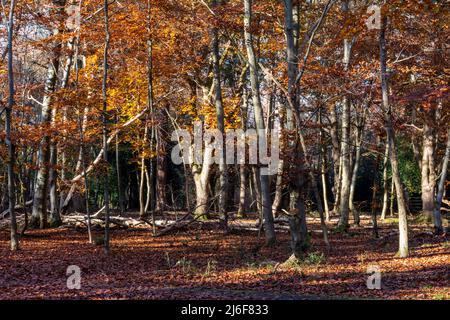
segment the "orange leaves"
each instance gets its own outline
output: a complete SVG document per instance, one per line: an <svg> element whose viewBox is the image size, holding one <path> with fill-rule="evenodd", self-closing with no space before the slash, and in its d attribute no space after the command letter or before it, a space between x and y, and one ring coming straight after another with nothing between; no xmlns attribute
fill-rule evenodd
<svg viewBox="0 0 450 320"><path fill-rule="evenodd" d="M102 248L88 243L84 227L28 231L30 236L22 238L22 250L13 254L8 249L8 233L0 232L0 279L3 285L0 295L0 299L30 299L42 297L49 299L108 299L112 298L145 299L279 299L332 298L433 299L450 299L447 280L449 256L447 239L423 233L424 227L419 225L411 225L412 245L412 256L406 259L395 259L397 237L392 234L391 226L386 222L380 224L381 240L373 240L369 226L369 219L364 218L360 228L355 229L352 235L333 234L331 241L336 250L324 254L324 262L320 264L306 263L298 267L282 268L276 265L284 261L289 254L289 234L280 231L278 244L274 247L263 247L256 231L239 230L224 236L218 229L216 220L193 225L186 232L160 237L150 237L148 227L124 230L113 228L112 233L113 250L109 258L102 255ZM80 290L68 290L65 285L67 277L65 271L69 265L78 265L82 271L82 286ZM382 290L368 290L366 285L367 277L367 265L377 264L382 272ZM325 252L320 235L320 223L314 219L308 219L308 224L311 228L311 242L316 252ZM239 226L254 226L257 217L252 214L249 219L239 221Z"/></svg>

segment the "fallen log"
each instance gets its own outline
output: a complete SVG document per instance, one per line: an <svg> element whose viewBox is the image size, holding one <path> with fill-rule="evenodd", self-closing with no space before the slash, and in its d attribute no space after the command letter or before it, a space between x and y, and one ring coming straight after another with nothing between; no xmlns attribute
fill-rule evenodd
<svg viewBox="0 0 450 320"><path fill-rule="evenodd" d="M10 214L9 209L7 209L0 214L1 219L3 219L8 215ZM31 206L33 204L33 200L30 200L25 203L25 205L26 207ZM21 205L17 205L13 208L16 210L19 210L24 208L24 206L20 204Z"/></svg>
<svg viewBox="0 0 450 320"><path fill-rule="evenodd" d="M94 215L91 215L91 218L95 218L104 216L102 214L106 207L107 206L103 206L102 208L97 211Z"/></svg>
<svg viewBox="0 0 450 320"><path fill-rule="evenodd" d="M132 227L136 227L145 224L149 223L146 221L122 217L114 216L109 218L110 223L126 228ZM81 223L87 226L87 216L83 215L72 215L63 217L63 223L68 224L74 224ZM104 225L105 221L104 217L96 217L98 218L91 217L91 225Z"/></svg>
<svg viewBox="0 0 450 320"><path fill-rule="evenodd" d="M178 229L185 227L194 222L198 219L199 218L197 218L190 220L185 220L192 215L191 214L189 211L187 214L186 214L181 218L177 220L159 232L154 236L161 236L170 232L173 230Z"/></svg>

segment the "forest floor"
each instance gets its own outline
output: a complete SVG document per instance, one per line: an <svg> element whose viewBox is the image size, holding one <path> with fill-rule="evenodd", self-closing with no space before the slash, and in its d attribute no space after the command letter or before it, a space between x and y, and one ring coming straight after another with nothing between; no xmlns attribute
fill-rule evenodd
<svg viewBox="0 0 450 320"><path fill-rule="evenodd" d="M373 238L369 217L363 217L361 227L352 227L348 234L330 233L332 250L327 252L322 240L319 219L310 217L307 224L312 231L310 251L302 264L280 268L279 263L285 261L290 254L288 230L279 230L277 246L264 248L263 234L259 238L257 229L244 230L243 227L255 225L255 219L238 220L232 223L235 227L230 234L224 235L216 221L192 223L187 227L174 233L158 237L152 237L151 228L111 229L111 254L105 257L102 247L87 243L86 229L69 226L46 230L29 230L22 239L20 252L14 253L9 251L9 231L2 227L0 231L0 299L294 299L450 299L450 243L448 237L434 236L429 232L430 228L420 224L410 223L410 240L411 256L406 259L395 258L398 236L395 218L380 222L380 239ZM81 270L81 289L68 290L66 270L69 265L78 265ZM368 266L377 266L381 272L381 290L368 290L366 283ZM101 229L96 229L96 234L101 235Z"/></svg>

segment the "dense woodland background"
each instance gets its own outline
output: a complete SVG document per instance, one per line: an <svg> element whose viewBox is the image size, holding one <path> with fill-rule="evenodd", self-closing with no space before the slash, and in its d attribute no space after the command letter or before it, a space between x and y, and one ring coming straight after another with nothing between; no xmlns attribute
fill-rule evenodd
<svg viewBox="0 0 450 320"><path fill-rule="evenodd" d="M329 255L330 262L352 249L347 239L364 244L363 252L374 255L379 253L370 241L388 241L391 246L386 259L419 257L418 247L428 241L442 248L435 253L437 269L434 282L440 288L448 271L448 164L450 156L449 59L449 5L448 1L414 0L371 1L219 0L104 0L1 0L0 45L0 220L2 224L2 243L6 247L9 236L11 250L20 250L46 250L52 246L41 239L75 239L85 255L94 250L83 242L103 245L106 255L123 250L123 245L141 238L157 242L186 241L178 238L194 234L197 240L213 231L221 239L250 252L255 248L286 266ZM202 122L205 129L280 129L281 159L276 176L260 175L261 166L245 164L227 165L175 165L171 159L173 130L192 129L195 121ZM216 246L215 240L206 236L204 245ZM280 244L289 243L288 250L277 250ZM429 239L418 244L418 233ZM7 255L1 263L7 265L13 255ZM205 160L212 151L204 148ZM180 257L184 269L189 263ZM128 235L122 229L132 229Z"/></svg>

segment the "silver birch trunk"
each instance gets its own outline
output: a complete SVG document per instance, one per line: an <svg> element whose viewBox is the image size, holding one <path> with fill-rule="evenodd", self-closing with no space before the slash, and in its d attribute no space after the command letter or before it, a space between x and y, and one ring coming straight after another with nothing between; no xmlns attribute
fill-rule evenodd
<svg viewBox="0 0 450 320"><path fill-rule="evenodd" d="M347 94L343 99L342 122L341 153L342 165L341 187L339 209L340 218L338 224L339 228L344 231L348 229L349 211L350 186L351 184L351 162L350 157L351 153L350 144L350 133L351 111L351 103L350 98ZM349 67L352 43L350 39L344 39L344 58L343 56L344 71L347 72ZM349 1L343 1L343 12L349 12Z"/></svg>

